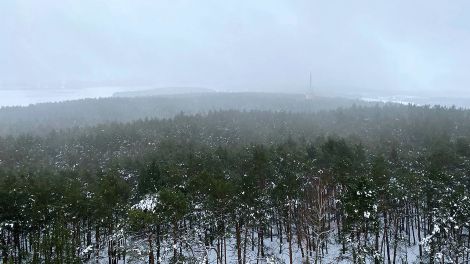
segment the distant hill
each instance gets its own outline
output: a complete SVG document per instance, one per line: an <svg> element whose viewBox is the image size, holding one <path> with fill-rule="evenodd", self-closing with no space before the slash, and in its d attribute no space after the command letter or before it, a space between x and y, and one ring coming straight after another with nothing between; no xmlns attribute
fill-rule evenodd
<svg viewBox="0 0 470 264"><path fill-rule="evenodd" d="M145 97L117 97L94 99L86 99L52 103L43 103L22 107L4 107L0 109L0 136L28 133L39 135L45 135L52 130L56 130L94 125L102 123L121 122L127 122L140 119L151 118L170 118L180 113L193 114L204 114L210 111L227 110L249 111L254 110L284 112L311 112L335 109L341 107L349 107L353 105L374 105L378 104L361 101L341 98L319 97L296 94L250 93L201 93L193 94L166 95Z"/></svg>
<svg viewBox="0 0 470 264"><path fill-rule="evenodd" d="M217 91L211 89L198 87L167 87L163 88L159 88L144 90L137 91L133 91L117 92L113 94L113 97L143 97L154 96L167 95L190 94L213 93Z"/></svg>

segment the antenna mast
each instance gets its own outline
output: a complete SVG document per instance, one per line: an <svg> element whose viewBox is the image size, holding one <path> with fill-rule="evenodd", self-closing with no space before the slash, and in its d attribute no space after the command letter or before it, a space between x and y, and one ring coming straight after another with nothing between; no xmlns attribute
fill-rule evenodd
<svg viewBox="0 0 470 264"><path fill-rule="evenodd" d="M310 71L309 78L309 92L313 93L312 86L312 74Z"/></svg>

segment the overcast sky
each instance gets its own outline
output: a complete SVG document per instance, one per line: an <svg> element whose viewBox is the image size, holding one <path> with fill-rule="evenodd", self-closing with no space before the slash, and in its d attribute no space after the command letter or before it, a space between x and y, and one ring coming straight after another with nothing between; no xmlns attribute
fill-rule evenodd
<svg viewBox="0 0 470 264"><path fill-rule="evenodd" d="M391 93L445 94L470 95L470 0L443 1L431 0L356 1L274 0L165 0L1 0L0 5L0 83L5 87L15 83L56 83L72 81L120 81L153 84L157 86L200 86L217 89L270 90L307 88L310 70L314 87L362 92L387 91Z"/></svg>

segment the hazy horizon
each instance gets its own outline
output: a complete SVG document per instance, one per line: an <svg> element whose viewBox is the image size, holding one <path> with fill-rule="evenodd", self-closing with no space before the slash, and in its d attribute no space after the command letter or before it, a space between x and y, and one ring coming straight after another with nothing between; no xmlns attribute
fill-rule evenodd
<svg viewBox="0 0 470 264"><path fill-rule="evenodd" d="M25 0L21 1L1 1L0 6L0 34L5 38L0 43L0 90L33 90L88 89L105 86L134 87L144 84L154 87L195 86L225 91L259 91L288 92L308 89L310 71L312 75L312 86L319 91L325 90L337 94L356 94L442 96L468 96L466 85L470 80L470 55L467 51L470 40L470 19L466 14L470 7L470 3L462 0L449 2L431 1L410 1L379 2L370 0L358 2L328 1L142 1L119 0L111 2L86 0L80 1Z"/></svg>

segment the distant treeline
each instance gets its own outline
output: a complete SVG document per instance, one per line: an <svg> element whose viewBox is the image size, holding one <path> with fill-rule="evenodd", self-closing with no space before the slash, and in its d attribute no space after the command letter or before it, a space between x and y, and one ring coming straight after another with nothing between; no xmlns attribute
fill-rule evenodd
<svg viewBox="0 0 470 264"><path fill-rule="evenodd" d="M141 120L123 124L113 123L84 128L75 128L40 136L0 137L0 247L3 260L7 263L78 263L105 259L110 263L143 263L248 263L271 260L277 263L318 263L333 254L340 259L353 263L408 263L416 260L423 263L467 263L470 256L470 112L451 108L387 105L374 107L355 107L311 113L216 111L203 115L178 115L170 119Z"/></svg>
<svg viewBox="0 0 470 264"><path fill-rule="evenodd" d="M36 135L45 135L53 129L57 130L74 127L81 127L113 122L127 122L147 118L171 118L182 112L189 114L204 114L209 111L230 110L248 111L253 110L295 112L310 112L333 109L341 107L349 107L354 104L361 105L373 105L362 101L337 98L314 97L308 98L304 95L296 94L246 93L207 93L203 94L186 94L149 97L88 99L53 103L44 103L23 107L5 107L0 109L0 135L15 135L29 133Z"/></svg>

